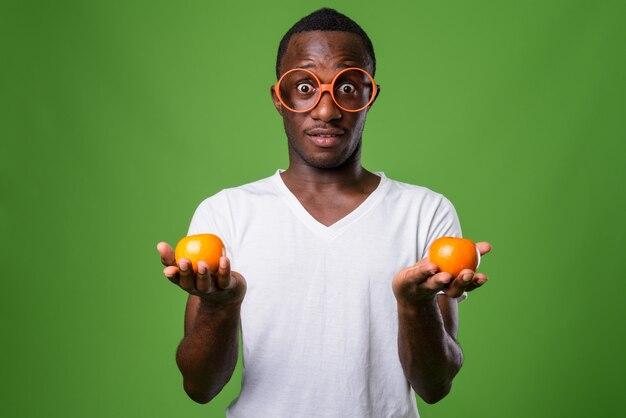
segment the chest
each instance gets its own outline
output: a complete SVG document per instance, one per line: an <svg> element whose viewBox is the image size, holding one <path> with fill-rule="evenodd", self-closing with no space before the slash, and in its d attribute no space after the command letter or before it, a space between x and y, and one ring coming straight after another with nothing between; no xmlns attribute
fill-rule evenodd
<svg viewBox="0 0 626 418"><path fill-rule="evenodd" d="M299 194L297 197L300 203L310 216L322 225L329 226L334 224L347 216L358 208L367 198L369 194L361 193L349 194L327 193L309 193L307 194Z"/></svg>
<svg viewBox="0 0 626 418"><path fill-rule="evenodd" d="M370 291L372 287L379 287L378 291L391 291L391 280L399 270L415 263L418 256L418 241L416 224L413 219L397 218L391 221L387 210L375 210L365 213L356 212L329 227L324 227L305 216L298 216L286 206L277 208L252 222L245 229L241 228L234 254L234 267L246 277L249 287L249 296L258 291L263 297L270 297L275 292L281 292L291 298L300 299L315 294L322 299L333 298L337 293L350 294ZM330 285L326 290L319 285L324 283ZM329 294L316 294L327 290Z"/></svg>

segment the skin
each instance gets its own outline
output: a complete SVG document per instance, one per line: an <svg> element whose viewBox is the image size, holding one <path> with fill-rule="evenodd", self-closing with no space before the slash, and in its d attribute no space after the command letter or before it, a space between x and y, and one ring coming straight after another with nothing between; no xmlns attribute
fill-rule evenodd
<svg viewBox="0 0 626 418"><path fill-rule="evenodd" d="M242 274L230 270L230 261L225 255L221 257L219 267L216 273L212 274L207 264L201 260L198 264L198 274L193 273L189 259L181 259L177 266L172 246L162 241L157 247L165 266L164 275L173 283L189 294L185 313L184 336L177 350L176 357L177 364L183 376L184 389L191 399L199 403L207 403L216 396L230 379L236 365L238 354L238 331L241 304L244 298L247 286Z"/></svg>
<svg viewBox="0 0 626 418"><path fill-rule="evenodd" d="M483 285L489 279L484 273L476 273L469 269L462 270L458 277L452 277L449 273L439 272L437 265L424 258L413 266L403 269L395 275L392 284L393 291L398 303L399 330L398 335L398 347L400 360L406 377L417 394L427 403L436 403L449 393L453 380L463 364L463 355L457 339L458 327L458 303L454 298L461 296L464 291L471 291ZM484 242L475 243L482 256L491 250L491 244ZM441 290L445 291L444 295L436 295Z"/></svg>
<svg viewBox="0 0 626 418"><path fill-rule="evenodd" d="M329 226L345 216L361 204L378 185L380 178L362 167L360 162L362 133L369 108L359 112L346 112L337 107L329 94L325 93L316 107L307 113L294 113L284 108L271 87L270 91L274 105L282 117L286 135L288 139L289 167L282 174L283 181L310 214L322 224ZM322 83L329 83L341 69L349 67L360 67L372 73L372 63L359 37L354 34L343 32L314 31L297 34L292 37L280 67L281 74L293 68L305 68L315 73ZM325 147L317 146L312 139L318 132L338 133L333 146Z"/></svg>
<svg viewBox="0 0 626 418"><path fill-rule="evenodd" d="M295 113L284 108L271 88L272 101L282 118L288 141L289 168L281 174L285 184L314 218L326 226L333 224L354 210L377 188L380 178L361 166L362 133L369 108L357 113L346 112L336 106L329 95L325 93L316 107L309 112ZM457 341L458 313L456 298L466 291L475 290L487 281L486 275L465 269L455 278L438 270L437 266L426 259L398 272L393 279L392 288L397 301L399 322L398 339L398 354L407 380L425 402L435 403L449 392L454 377L461 367L463 358L461 349ZM185 391L197 402L206 403L216 396L232 375L237 359L240 310L246 291L246 281L242 275L230 270L230 260L225 256L221 257L219 270L212 275L205 263L200 262L197 275L192 272L189 260L180 260L176 266L173 248L163 241L157 247L165 266L164 273L172 283L189 293L185 317L185 335L177 351L177 363L183 376ZM292 68L302 67L313 71L323 83L329 83L340 68L359 67L371 72L371 61L358 35L342 32L315 32L296 33L291 39L280 68L281 74ZM482 242L476 244L482 256L492 249L488 243ZM321 138L319 134L331 134L334 138ZM445 295L436 295L442 289Z"/></svg>

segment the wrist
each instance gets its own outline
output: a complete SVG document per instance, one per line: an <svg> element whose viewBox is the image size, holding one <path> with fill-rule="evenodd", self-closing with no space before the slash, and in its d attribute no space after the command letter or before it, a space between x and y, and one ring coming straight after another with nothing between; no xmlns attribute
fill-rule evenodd
<svg viewBox="0 0 626 418"><path fill-rule="evenodd" d="M429 309L437 306L437 293L433 293L432 295L424 296L417 298L398 298L397 301L398 307L398 311L421 311L425 309Z"/></svg>
<svg viewBox="0 0 626 418"><path fill-rule="evenodd" d="M401 314L418 314L430 311L438 307L437 300L437 295L436 293L429 296L420 298L406 299L398 299L397 302L398 312Z"/></svg>
<svg viewBox="0 0 626 418"><path fill-rule="evenodd" d="M204 313L208 314L215 315L223 314L230 317L234 315L234 314L238 315L240 311L242 302L241 300L225 302L226 301L218 301L207 299L200 297L200 303L198 309L198 313Z"/></svg>

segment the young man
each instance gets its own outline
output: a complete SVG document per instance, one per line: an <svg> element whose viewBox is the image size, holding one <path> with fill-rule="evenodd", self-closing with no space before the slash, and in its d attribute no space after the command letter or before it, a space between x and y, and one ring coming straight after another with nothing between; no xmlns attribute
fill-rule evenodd
<svg viewBox="0 0 626 418"><path fill-rule="evenodd" d="M370 39L355 22L331 9L322 9L302 19L283 37L277 59L278 82L270 89L273 103L283 120L288 142L289 168L265 179L218 193L202 202L195 213L188 234L213 233L223 238L227 251L214 275L202 261L195 275L187 259L175 262L171 246L161 242L158 247L168 279L190 294L185 315L185 334L177 352L177 363L183 375L185 391L197 402L209 402L230 379L237 361L239 324L242 330L244 371L241 393L228 409L228 417L418 417L413 389L428 403L437 402L449 392L453 380L463 361L457 338L457 301L486 281L487 276L465 269L457 278L441 272L425 258L431 242L440 236L461 234L454 207L441 195L422 187L400 183L364 169L361 164L361 138L366 116L381 90L374 81L375 58ZM477 244L482 254L491 250L488 243Z"/></svg>

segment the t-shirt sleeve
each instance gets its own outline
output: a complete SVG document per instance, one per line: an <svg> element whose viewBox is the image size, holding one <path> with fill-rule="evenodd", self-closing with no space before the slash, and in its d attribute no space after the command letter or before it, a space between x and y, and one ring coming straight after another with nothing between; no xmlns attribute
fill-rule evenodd
<svg viewBox="0 0 626 418"><path fill-rule="evenodd" d="M431 245L433 241L440 237L446 236L450 236L459 238L462 237L462 231L456 210L450 201L442 195L441 199L436 209L431 221L426 240L426 245L423 252L424 258L426 258ZM467 298L467 292L465 292L457 298L456 298L459 303ZM440 290L439 294L443 294L444 292Z"/></svg>
<svg viewBox="0 0 626 418"><path fill-rule="evenodd" d="M430 223L427 237L425 241L426 245L423 254L426 256L432 242L436 239L443 236L462 237L462 232L458 216L454 207L450 201L442 195L441 199L435 210Z"/></svg>
<svg viewBox="0 0 626 418"><path fill-rule="evenodd" d="M234 256L233 251L233 245L232 222L229 203L226 193L223 191L204 200L196 209L191 220L187 235L191 235L207 233L217 235L223 242L226 248L226 254L232 261Z"/></svg>

